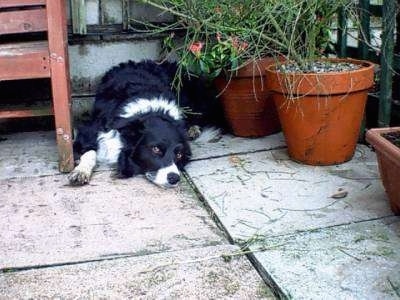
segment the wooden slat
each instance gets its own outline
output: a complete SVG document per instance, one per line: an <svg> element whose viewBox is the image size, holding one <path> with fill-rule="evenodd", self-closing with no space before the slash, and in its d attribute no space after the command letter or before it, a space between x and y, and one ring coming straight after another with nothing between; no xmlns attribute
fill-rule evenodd
<svg viewBox="0 0 400 300"><path fill-rule="evenodd" d="M129 0L122 0L122 20L123 30L126 31L129 29L130 19L130 9Z"/></svg>
<svg viewBox="0 0 400 300"><path fill-rule="evenodd" d="M105 24L106 10L106 1L108 0L98 0L99 2L99 25L103 25Z"/></svg>
<svg viewBox="0 0 400 300"><path fill-rule="evenodd" d="M371 16L382 17L383 13L381 12L383 11L382 4L370 4L369 11L369 12Z"/></svg>
<svg viewBox="0 0 400 300"><path fill-rule="evenodd" d="M50 77L49 54L47 46L47 42L26 42L24 43L4 44L0 46L0 80L30 79L31 78L46 78Z"/></svg>
<svg viewBox="0 0 400 300"><path fill-rule="evenodd" d="M47 0L0 0L0 9L2 8L17 7L24 6L28 6L45 5L46 1Z"/></svg>
<svg viewBox="0 0 400 300"><path fill-rule="evenodd" d="M371 31L370 26L370 15L369 11L370 1L368 0L361 0L359 1L359 5L360 11L359 9L361 28L359 33L362 38L361 39L358 46L359 50L358 57L359 57L365 60L368 59L369 54L370 34Z"/></svg>
<svg viewBox="0 0 400 300"><path fill-rule="evenodd" d="M70 93L69 76L67 30L67 24L64 0L49 0L47 4L48 18L48 35L50 55L51 82L57 141L59 156L59 168L61 172L68 172L72 170L74 166L74 162L72 146L72 134Z"/></svg>
<svg viewBox="0 0 400 300"><path fill-rule="evenodd" d="M347 57L346 48L347 50L347 17L344 8L340 8L338 12L338 26L337 35L338 55L340 57Z"/></svg>
<svg viewBox="0 0 400 300"><path fill-rule="evenodd" d="M13 11L8 11L0 12L0 34L22 33L31 32L41 32L47 30L47 23L46 12L45 8L36 8L36 9Z"/></svg>
<svg viewBox="0 0 400 300"><path fill-rule="evenodd" d="M29 108L25 107L21 108L15 107L6 107L4 108L0 107L0 119L17 118L34 117L45 116L49 116L53 115L53 109L49 106L39 106L37 107L33 107Z"/></svg>
<svg viewBox="0 0 400 300"><path fill-rule="evenodd" d="M71 11L72 25L73 33L76 34L84 35L87 33L86 16L86 9L85 0L71 0Z"/></svg>
<svg viewBox="0 0 400 300"><path fill-rule="evenodd" d="M393 40L395 29L395 21L397 4L395 0L383 0L383 20L382 41L383 41L381 49L382 53L381 58L380 90L380 96L378 118L378 127L390 127L392 102L393 74L394 46L394 40Z"/></svg>

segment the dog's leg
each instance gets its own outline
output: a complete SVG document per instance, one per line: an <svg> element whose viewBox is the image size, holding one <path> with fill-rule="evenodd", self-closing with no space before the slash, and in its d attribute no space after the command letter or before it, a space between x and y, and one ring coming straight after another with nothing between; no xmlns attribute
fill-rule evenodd
<svg viewBox="0 0 400 300"><path fill-rule="evenodd" d="M75 167L73 171L69 174L68 178L71 185L83 185L88 183L91 177L93 170L96 165L96 151L92 150L86 152L81 156L79 164Z"/></svg>

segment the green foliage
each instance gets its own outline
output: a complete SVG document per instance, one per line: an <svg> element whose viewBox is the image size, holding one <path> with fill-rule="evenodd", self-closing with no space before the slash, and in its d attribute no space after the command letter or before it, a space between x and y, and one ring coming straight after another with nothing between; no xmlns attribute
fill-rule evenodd
<svg viewBox="0 0 400 300"><path fill-rule="evenodd" d="M331 48L330 44L332 27L335 22L338 10L351 11L350 15L355 16L355 2L350 0L232 0L143 0L141 1L158 8L165 12L172 14L175 18L174 24L163 27L155 28L159 30L179 29L184 31L184 38L178 39L173 34L165 39L164 44L166 50L176 53L181 70L185 70L194 75L206 75L211 79L217 76L222 72L233 72L250 60L258 59L266 56L283 57L298 64L300 68L304 67L305 62L324 56L327 49Z"/></svg>
<svg viewBox="0 0 400 300"><path fill-rule="evenodd" d="M237 46L238 43L231 39L224 40L215 38L210 38L207 43L201 42L192 42L188 47L188 49L183 48L179 49L175 44L171 44L169 39L163 43L170 50L174 50L178 49L178 53L182 66L192 74L198 76L206 74L209 78L215 78L221 73L223 69L235 70L239 67L239 63L243 61L242 57L240 52L246 49L241 50L244 46ZM192 50L198 45L198 51ZM243 45L247 44L244 42L239 42Z"/></svg>
<svg viewBox="0 0 400 300"><path fill-rule="evenodd" d="M276 1L228 0L206 0L202 1L190 0L142 0L145 2L175 16L175 22L172 26L168 24L168 29L184 29L185 35L181 40L172 34L163 41L166 51L172 51L177 54L179 65L193 75L204 75L212 79L224 71L228 72L236 70L249 60L263 57L270 54L275 43L269 42L264 38L260 38L260 33L270 30L270 25L265 22L265 11L274 5ZM201 45L199 51L191 51L193 46Z"/></svg>

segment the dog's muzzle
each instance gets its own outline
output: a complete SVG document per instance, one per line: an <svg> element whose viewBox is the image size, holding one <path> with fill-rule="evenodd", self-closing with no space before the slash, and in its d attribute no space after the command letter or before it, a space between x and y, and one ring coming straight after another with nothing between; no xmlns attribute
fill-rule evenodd
<svg viewBox="0 0 400 300"><path fill-rule="evenodd" d="M146 172L145 174L146 178L157 185L162 187L165 188L172 188L177 186L180 180L180 173L176 165L172 163L172 165L165 167L153 172Z"/></svg>

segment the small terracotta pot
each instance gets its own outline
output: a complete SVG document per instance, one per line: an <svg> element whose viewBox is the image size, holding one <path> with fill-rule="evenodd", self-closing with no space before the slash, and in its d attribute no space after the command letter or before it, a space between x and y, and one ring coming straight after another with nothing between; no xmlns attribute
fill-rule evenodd
<svg viewBox="0 0 400 300"><path fill-rule="evenodd" d="M216 78L214 82L220 94L220 98L224 109L225 115L234 135L242 137L256 137L265 136L280 131L280 125L278 115L270 92L265 84L265 68L275 62L272 58L265 58L249 64L242 68L233 76L228 80L222 77Z"/></svg>
<svg viewBox="0 0 400 300"><path fill-rule="evenodd" d="M273 91L273 96L278 112L284 135L287 143L289 155L293 160L312 165L329 165L342 163L349 160L353 157L364 113L368 90L373 86L374 72L374 66L371 62L349 59L331 59L332 62L347 62L363 66L355 71L323 73L316 74L312 73L280 73L275 71L276 65L267 67L266 71L268 88Z"/></svg>
<svg viewBox="0 0 400 300"><path fill-rule="evenodd" d="M400 127L387 128L371 129L367 131L366 140L373 146L376 151L379 168L382 182L388 196L392 210L396 215L400 215L400 148L396 146L386 139L382 134L393 132L400 132Z"/></svg>

